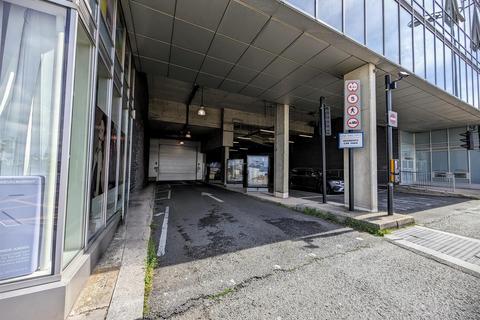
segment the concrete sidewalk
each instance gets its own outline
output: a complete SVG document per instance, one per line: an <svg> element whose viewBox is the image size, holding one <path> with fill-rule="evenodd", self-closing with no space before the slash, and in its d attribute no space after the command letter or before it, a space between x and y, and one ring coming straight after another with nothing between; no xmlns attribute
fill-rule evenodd
<svg viewBox="0 0 480 320"><path fill-rule="evenodd" d="M275 197L271 194L267 192L246 192L243 188L235 187L224 187L223 185L213 184L212 185L236 192L243 193L261 200L274 203L299 211L314 211L320 216L341 223L352 225L357 225L365 230L378 231L389 229L399 228L404 226L413 224L415 222L413 217L409 215L399 214L395 214L390 216L385 212L372 213L363 211L356 211L352 212L348 211L343 204L332 202L325 204L307 199L294 197L291 196L285 199Z"/></svg>
<svg viewBox="0 0 480 320"><path fill-rule="evenodd" d="M150 224L153 206L153 184L142 190L131 194L128 213L124 223L119 226L114 238L98 263L76 302L67 320L131 320L143 318L144 292L145 268L145 260L147 256L148 241L150 236Z"/></svg>

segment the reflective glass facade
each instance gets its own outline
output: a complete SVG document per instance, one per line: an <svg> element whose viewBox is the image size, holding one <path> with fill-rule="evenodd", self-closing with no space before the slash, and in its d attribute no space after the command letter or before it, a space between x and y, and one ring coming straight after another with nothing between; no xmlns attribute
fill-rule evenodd
<svg viewBox="0 0 480 320"><path fill-rule="evenodd" d="M475 107L479 108L479 71L480 65L478 52L473 48L471 36L474 10L478 11L479 1L475 0L458 1L460 11L465 21L454 22L450 16L445 10L445 0L292 0L288 0L291 5L298 8L377 53L382 55L392 62L398 65Z"/></svg>

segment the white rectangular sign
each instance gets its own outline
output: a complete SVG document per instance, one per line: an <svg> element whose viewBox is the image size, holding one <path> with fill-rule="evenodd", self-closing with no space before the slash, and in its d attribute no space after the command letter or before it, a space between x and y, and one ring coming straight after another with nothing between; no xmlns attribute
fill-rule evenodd
<svg viewBox="0 0 480 320"><path fill-rule="evenodd" d="M397 128L398 126L398 117L397 112L393 111L389 111L388 114L388 125L394 128Z"/></svg>
<svg viewBox="0 0 480 320"><path fill-rule="evenodd" d="M331 121L331 111L330 107L325 107L325 130L326 136L331 136L332 132Z"/></svg>
<svg viewBox="0 0 480 320"><path fill-rule="evenodd" d="M339 147L340 149L351 148L363 148L363 132L357 132L353 133L340 133L339 136Z"/></svg>
<svg viewBox="0 0 480 320"><path fill-rule="evenodd" d="M360 80L346 80L344 94L345 98L344 111L344 130L349 131L353 130L357 131L362 129L361 116L361 85Z"/></svg>

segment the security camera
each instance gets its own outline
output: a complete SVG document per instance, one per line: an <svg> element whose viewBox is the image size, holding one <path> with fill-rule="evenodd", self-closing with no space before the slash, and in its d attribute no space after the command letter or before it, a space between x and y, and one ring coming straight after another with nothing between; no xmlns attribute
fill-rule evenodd
<svg viewBox="0 0 480 320"><path fill-rule="evenodd" d="M408 77L410 74L404 71L400 71L398 74L399 78L402 79Z"/></svg>

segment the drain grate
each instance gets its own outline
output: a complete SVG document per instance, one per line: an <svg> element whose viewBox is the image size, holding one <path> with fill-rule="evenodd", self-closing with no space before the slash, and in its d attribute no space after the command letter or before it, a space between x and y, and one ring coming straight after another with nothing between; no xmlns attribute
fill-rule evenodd
<svg viewBox="0 0 480 320"><path fill-rule="evenodd" d="M402 246L411 248L418 251L421 251L435 257L463 267L476 272L480 271L480 240L461 236L437 230L419 226L414 226L409 228L398 230L385 237L393 242Z"/></svg>

